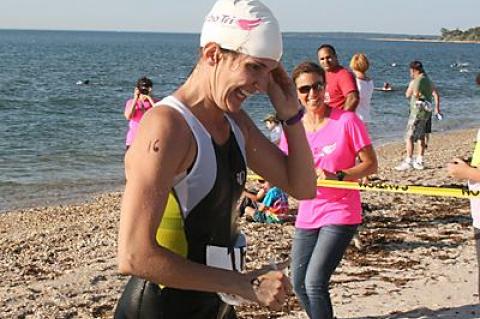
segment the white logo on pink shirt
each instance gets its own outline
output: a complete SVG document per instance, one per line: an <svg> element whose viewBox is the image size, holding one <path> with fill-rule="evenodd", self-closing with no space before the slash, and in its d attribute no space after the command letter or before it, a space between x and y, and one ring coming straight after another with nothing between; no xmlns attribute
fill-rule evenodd
<svg viewBox="0 0 480 319"><path fill-rule="evenodd" d="M324 157L332 153L336 150L336 143L334 143L332 144L323 146L321 149L315 148L313 151L315 157Z"/></svg>

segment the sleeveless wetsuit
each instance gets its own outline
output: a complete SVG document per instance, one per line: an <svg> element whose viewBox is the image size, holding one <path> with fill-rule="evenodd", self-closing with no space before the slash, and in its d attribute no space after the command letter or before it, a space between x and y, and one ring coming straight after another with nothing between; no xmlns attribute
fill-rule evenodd
<svg viewBox="0 0 480 319"><path fill-rule="evenodd" d="M176 178L173 188L169 196L163 217L157 231L157 243L162 246L197 263L206 264L206 249L209 245L226 247L231 251L240 235L237 225L238 212L236 208L238 199L243 191L246 178L245 142L238 125L226 114L230 127L230 137L224 145L217 145L207 131L190 110L172 95L162 100L159 104L174 108L184 117L194 136L197 144L197 154L193 164L187 172ZM183 290L160 286L136 277L131 277L118 303L114 319L206 319L225 319L236 318L234 308L222 302L216 293Z"/></svg>

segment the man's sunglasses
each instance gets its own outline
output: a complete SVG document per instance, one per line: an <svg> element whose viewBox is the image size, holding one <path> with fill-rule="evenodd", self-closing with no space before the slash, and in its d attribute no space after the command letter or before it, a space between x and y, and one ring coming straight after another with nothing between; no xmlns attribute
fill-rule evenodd
<svg viewBox="0 0 480 319"><path fill-rule="evenodd" d="M299 87L298 90L301 94L308 94L312 88L313 89L316 91L322 90L324 87L324 83L320 82L316 82L311 85L307 85Z"/></svg>

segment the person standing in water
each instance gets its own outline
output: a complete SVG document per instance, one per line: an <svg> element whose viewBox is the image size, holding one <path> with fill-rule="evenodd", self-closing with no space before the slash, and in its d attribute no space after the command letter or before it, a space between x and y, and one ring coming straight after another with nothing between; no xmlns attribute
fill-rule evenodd
<svg viewBox="0 0 480 319"><path fill-rule="evenodd" d="M312 157L301 121L303 111L298 102L293 83L279 61L282 55L282 37L278 23L270 10L259 0L218 0L205 18L200 40L200 55L196 65L184 84L171 95L159 102L142 120L138 134L126 156L126 173L127 181L122 201L118 242L118 260L120 273L132 276L119 300L115 313L115 319L132 318L194 319L199 318L225 319L236 318L235 311L231 304L236 304L239 297L276 310L280 309L288 293L289 280L281 270L266 269L244 272L245 239L237 225L238 212L237 202L244 189L248 166L254 171L297 198L303 199L315 197L315 174ZM277 148L255 125L253 121L241 107L248 97L259 92L267 93L283 125L283 131L290 145L288 157Z"/></svg>

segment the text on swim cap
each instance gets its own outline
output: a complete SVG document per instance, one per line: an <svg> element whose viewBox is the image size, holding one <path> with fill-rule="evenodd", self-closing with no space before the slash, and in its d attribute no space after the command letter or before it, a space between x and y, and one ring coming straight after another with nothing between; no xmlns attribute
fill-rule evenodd
<svg viewBox="0 0 480 319"><path fill-rule="evenodd" d="M233 27L237 27L243 30L248 31L252 30L259 26L262 22L262 18L252 19L243 19L233 16L223 14L221 15L208 15L205 19L206 22L224 24L222 25Z"/></svg>

